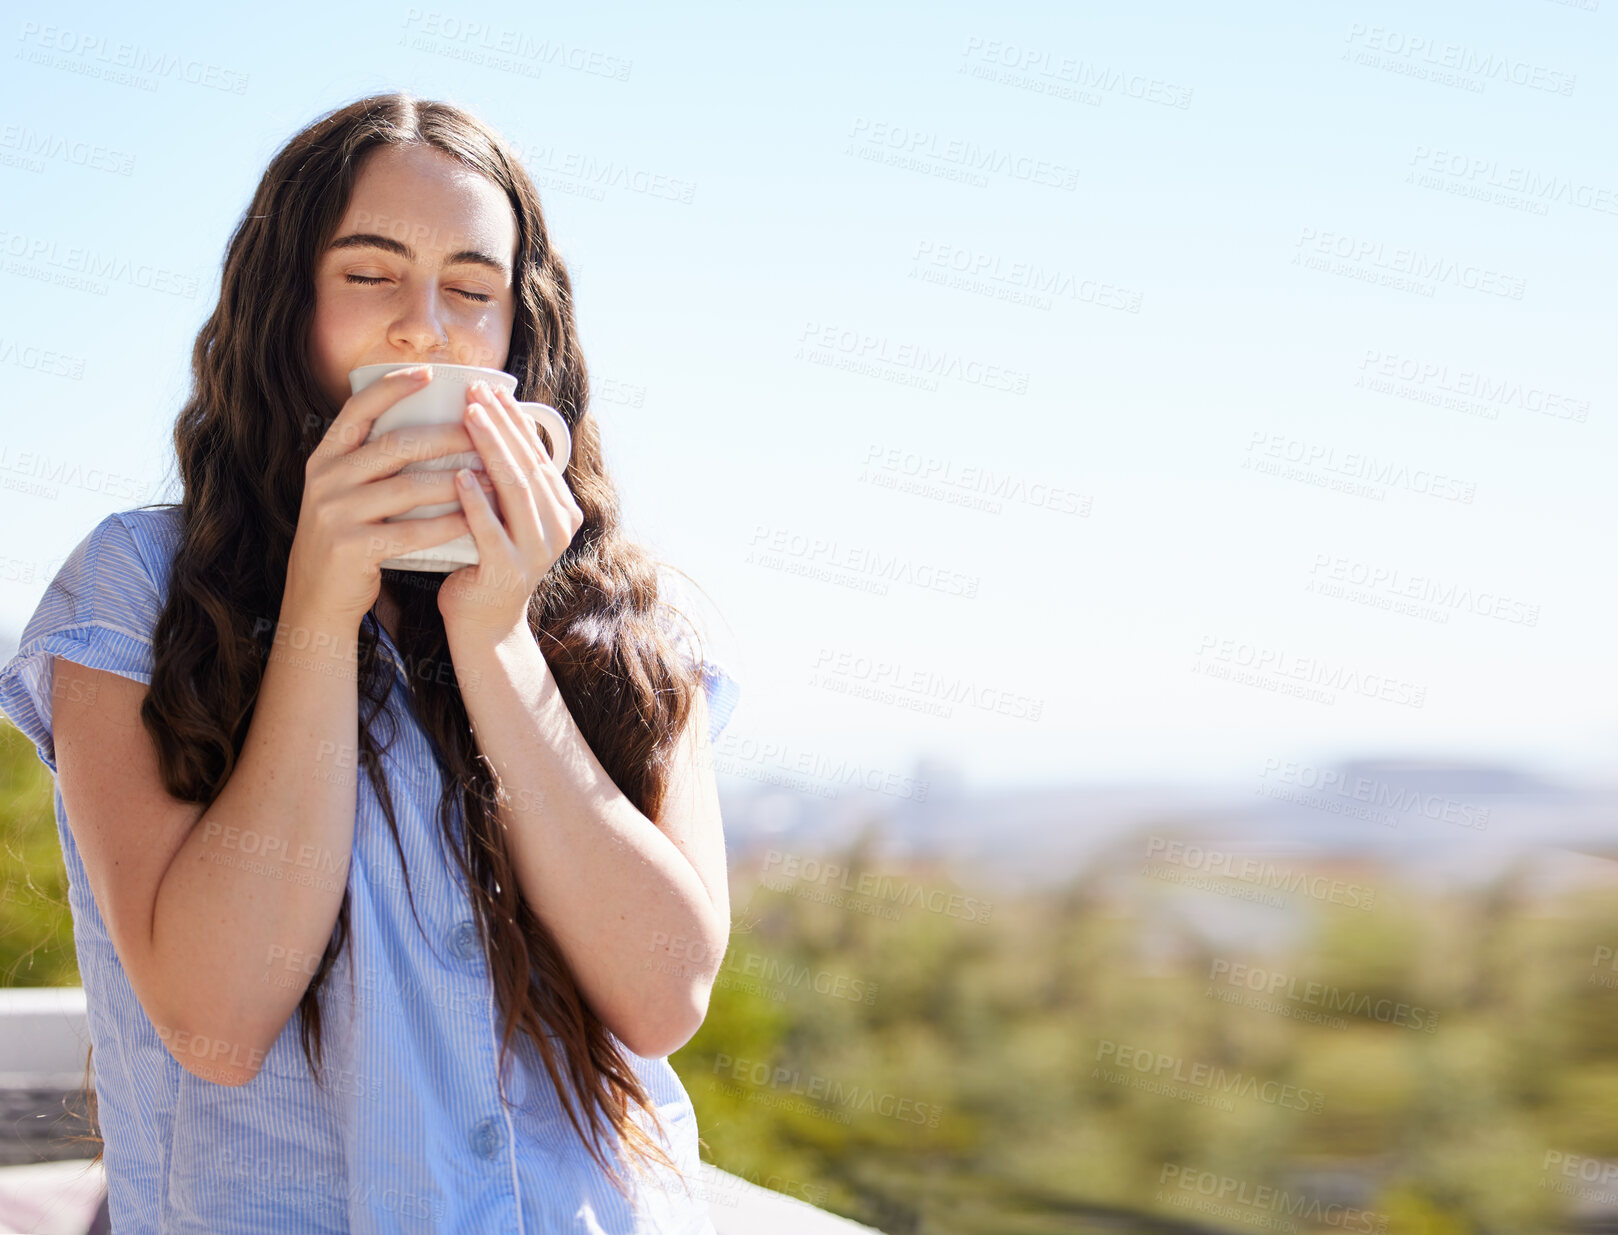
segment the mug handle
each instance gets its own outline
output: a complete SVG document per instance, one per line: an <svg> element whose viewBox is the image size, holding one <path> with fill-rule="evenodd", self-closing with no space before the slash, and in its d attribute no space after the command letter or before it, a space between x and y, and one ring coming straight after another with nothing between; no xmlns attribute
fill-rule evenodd
<svg viewBox="0 0 1618 1235"><path fill-rule="evenodd" d="M553 406L537 402L518 402L517 406L538 421L547 434L552 445L553 460L559 471L565 471L571 456L571 436L564 418Z"/></svg>

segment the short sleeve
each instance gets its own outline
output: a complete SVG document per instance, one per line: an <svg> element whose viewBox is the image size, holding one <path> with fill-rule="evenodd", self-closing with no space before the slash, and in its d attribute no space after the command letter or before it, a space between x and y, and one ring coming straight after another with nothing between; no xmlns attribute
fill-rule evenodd
<svg viewBox="0 0 1618 1235"><path fill-rule="evenodd" d="M705 650L701 655L702 678L708 708L710 743L715 742L731 719L740 696L740 685L726 663ZM660 620L666 633L687 665L696 668L699 654L691 636L689 621L684 619L689 609L678 617L665 600L660 607ZM688 601L684 590L676 590L675 595L682 601Z"/></svg>
<svg viewBox="0 0 1618 1235"><path fill-rule="evenodd" d="M710 718L710 743L715 742L728 723L739 699L740 688L737 682L724 667L710 658L704 668L704 682Z"/></svg>
<svg viewBox="0 0 1618 1235"><path fill-rule="evenodd" d="M22 632L17 652L0 670L0 708L35 744L40 758L54 775L57 770L52 729L52 655L149 684L152 672L152 632L161 608L160 598L131 529L120 514L111 514L99 523L67 557Z"/></svg>

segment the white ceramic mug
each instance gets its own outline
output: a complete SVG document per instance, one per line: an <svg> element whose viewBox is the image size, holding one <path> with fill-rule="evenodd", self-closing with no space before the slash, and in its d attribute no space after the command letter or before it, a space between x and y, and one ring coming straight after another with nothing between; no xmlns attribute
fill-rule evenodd
<svg viewBox="0 0 1618 1235"><path fill-rule="evenodd" d="M481 379L492 387L515 393L517 378L501 370L476 366L429 363L430 378L422 388L399 399L373 423L367 442L396 429L462 423L470 386ZM380 562L381 567L408 570L447 572L480 562L474 537L469 532L439 546L417 550ZM563 416L554 408L544 403L519 402L517 406L538 422L548 439L557 468L564 471L571 456L571 436ZM475 451L413 461L402 467L401 473L448 470L467 467L475 471L486 471L481 457ZM416 366L410 362L386 362L358 367L350 372L351 392L356 394L389 372ZM422 505L400 515L388 517L387 522L434 517L462 509L459 500Z"/></svg>

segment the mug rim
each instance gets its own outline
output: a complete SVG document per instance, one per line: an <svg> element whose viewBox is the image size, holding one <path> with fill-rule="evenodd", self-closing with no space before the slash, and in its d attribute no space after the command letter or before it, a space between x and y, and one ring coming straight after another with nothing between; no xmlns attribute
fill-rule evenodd
<svg viewBox="0 0 1618 1235"><path fill-rule="evenodd" d="M434 371L434 377L437 370L458 370L483 374L495 378L509 379L514 391L518 381L516 376L500 369L484 366L476 366L424 361L422 362L380 362L359 366L349 371L351 382L356 374L364 374L374 370L392 370L425 366Z"/></svg>

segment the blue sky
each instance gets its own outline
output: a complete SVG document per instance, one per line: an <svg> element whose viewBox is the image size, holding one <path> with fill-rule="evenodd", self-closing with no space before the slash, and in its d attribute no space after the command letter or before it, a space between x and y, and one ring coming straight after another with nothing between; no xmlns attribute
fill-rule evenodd
<svg viewBox="0 0 1618 1235"><path fill-rule="evenodd" d="M1497 4L1139 5L857 7L289 5L254 19L216 7L12 6L0 121L0 368L10 409L0 462L0 627L15 637L60 559L103 514L171 495L171 422L186 392L189 346L212 305L224 245L274 149L326 109L395 87L469 106L520 146L573 279L608 457L634 534L701 582L712 600L715 646L744 683L726 754L748 777L795 765L904 776L928 753L980 784L1252 776L1267 759L1364 755L1511 759L1576 777L1610 778L1618 729L1612 700L1613 336L1618 173L1612 161L1614 1L1514 0ZM73 252L87 249L120 273L75 287Z"/></svg>

